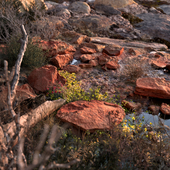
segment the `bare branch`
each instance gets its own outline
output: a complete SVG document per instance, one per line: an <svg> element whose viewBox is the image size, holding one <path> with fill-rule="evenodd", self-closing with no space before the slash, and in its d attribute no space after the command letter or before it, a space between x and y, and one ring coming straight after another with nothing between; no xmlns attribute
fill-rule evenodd
<svg viewBox="0 0 170 170"><path fill-rule="evenodd" d="M21 40L21 45L20 50L18 56L18 58L15 65L15 72L11 87L11 101L13 101L16 93L16 90L19 80L20 67L23 59L24 53L25 53L28 41L28 36L25 30L24 25L23 26L22 24L21 29L23 36L23 38Z"/></svg>
<svg viewBox="0 0 170 170"><path fill-rule="evenodd" d="M37 146L36 150L34 154L33 160L33 164L38 164L39 155L41 150L44 145L45 141L49 131L49 126L45 125L44 130L44 131L41 136L40 139L39 144Z"/></svg>
<svg viewBox="0 0 170 170"><path fill-rule="evenodd" d="M13 118L17 115L16 114L14 110L13 111L12 103L13 103L11 99L11 94L10 83L8 77L8 63L5 59L4 64L5 78L6 80L8 92L8 95L7 99L8 97L7 101L10 112Z"/></svg>

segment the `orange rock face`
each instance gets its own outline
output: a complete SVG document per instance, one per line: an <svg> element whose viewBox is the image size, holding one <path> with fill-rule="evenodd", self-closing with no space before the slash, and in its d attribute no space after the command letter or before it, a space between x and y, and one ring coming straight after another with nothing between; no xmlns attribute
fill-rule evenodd
<svg viewBox="0 0 170 170"><path fill-rule="evenodd" d="M16 92L16 96L17 98L21 98L21 100L24 100L30 98L35 98L36 96L35 92L34 91L30 85L28 84L23 84L22 86L18 86Z"/></svg>
<svg viewBox="0 0 170 170"><path fill-rule="evenodd" d="M62 119L62 121L68 122L72 124L76 127L80 128L83 130L89 130L89 131L109 129L111 128L113 124L118 125L123 119L125 115L125 113L122 107L116 104L110 103L109 103L102 101L92 100L94 101L78 101L69 103L60 108L56 116Z"/></svg>
<svg viewBox="0 0 170 170"><path fill-rule="evenodd" d="M53 40L46 41L42 40L41 40L37 42L33 42L35 43L38 43L41 48L45 51L47 51L47 57L52 57L57 55L58 54L67 54L71 52L75 52L76 50L73 46L61 41Z"/></svg>
<svg viewBox="0 0 170 170"><path fill-rule="evenodd" d="M96 53L96 50L85 46L81 48L80 51L82 54L91 54Z"/></svg>
<svg viewBox="0 0 170 170"><path fill-rule="evenodd" d="M57 79L57 68L55 66L49 65L45 65L47 66L42 66L44 67L34 69L30 74L27 79L29 84L36 90L42 92L46 91L46 90L49 86L51 84L55 83L55 82Z"/></svg>
<svg viewBox="0 0 170 170"><path fill-rule="evenodd" d="M135 94L138 94L139 95L152 97L166 99L170 99L170 81L166 81L165 79L161 78L152 78L149 77L145 78L139 78L136 82Z"/></svg>
<svg viewBox="0 0 170 170"><path fill-rule="evenodd" d="M160 110L163 114L170 115L170 105L166 104L167 103L162 103L161 108L160 106Z"/></svg>
<svg viewBox="0 0 170 170"><path fill-rule="evenodd" d="M108 69L115 70L119 68L120 67L117 61L112 60L112 61L107 62L105 65L106 68Z"/></svg>
<svg viewBox="0 0 170 170"><path fill-rule="evenodd" d="M50 60L51 63L57 67L63 69L63 67L68 65L73 59L73 54L66 54L64 55L58 55L54 57Z"/></svg>

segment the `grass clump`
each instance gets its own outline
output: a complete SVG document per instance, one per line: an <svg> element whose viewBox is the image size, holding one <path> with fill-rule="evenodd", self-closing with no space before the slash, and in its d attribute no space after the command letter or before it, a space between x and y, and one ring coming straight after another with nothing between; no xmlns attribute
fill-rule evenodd
<svg viewBox="0 0 170 170"><path fill-rule="evenodd" d="M43 51L37 44L33 44L31 39L29 39L26 51L24 55L23 61L22 64L23 67L29 68L34 69L32 68L40 67L44 64L46 59ZM19 42L20 36L16 36L18 37L12 37L10 41L6 44L7 46L7 47L4 52L3 57L3 58L7 60L9 64L9 66L13 66L15 63L18 57L19 52L20 48L20 44Z"/></svg>
<svg viewBox="0 0 170 170"><path fill-rule="evenodd" d="M65 71L60 71L60 73L58 73L66 79L66 83L67 84L63 85L60 83L56 83L56 85L47 89L48 90L47 95L51 100L56 100L60 98L66 99L68 101L66 102L71 102L81 100L89 101L92 100L104 100L108 99L108 96L107 91L105 94L101 94L100 92L100 88L98 87L95 89L89 89L89 90L87 93L81 86L81 82L76 80L76 75L75 73L71 73L71 74Z"/></svg>
<svg viewBox="0 0 170 170"><path fill-rule="evenodd" d="M131 82L132 82L136 81L139 78L144 76L147 75L148 72L150 68L149 67L149 63L148 65L147 61L143 60L142 59L138 57L133 57L135 58L129 58L126 60L126 64L123 67L121 71L121 77L125 78L126 79Z"/></svg>

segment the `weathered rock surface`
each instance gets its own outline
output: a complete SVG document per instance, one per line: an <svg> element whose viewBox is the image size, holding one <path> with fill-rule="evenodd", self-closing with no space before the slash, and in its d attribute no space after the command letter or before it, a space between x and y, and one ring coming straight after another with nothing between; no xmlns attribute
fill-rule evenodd
<svg viewBox="0 0 170 170"><path fill-rule="evenodd" d="M124 100L121 102L124 107L132 111L136 111L140 109L141 108L141 104L139 103L130 102L125 100Z"/></svg>
<svg viewBox="0 0 170 170"><path fill-rule="evenodd" d="M117 9L118 8L122 8L128 5L135 3L133 0L95 0L95 5L98 4L111 5L112 7Z"/></svg>
<svg viewBox="0 0 170 170"><path fill-rule="evenodd" d="M90 6L85 2L78 1L71 3L71 5L69 7L70 10L75 13L82 14L90 14L91 9Z"/></svg>
<svg viewBox="0 0 170 170"><path fill-rule="evenodd" d="M147 8L143 6L136 3L132 3L134 4L131 4L123 8L119 9L121 12L124 12L135 15L135 14L148 13Z"/></svg>
<svg viewBox="0 0 170 170"><path fill-rule="evenodd" d="M169 35L170 29L170 17L169 15L161 14L156 14L148 13L146 14L142 14L136 15L143 20L143 21L137 24L135 24L135 28L139 29L139 30L148 34L153 39L158 39L166 41L170 43L170 33Z"/></svg>
<svg viewBox="0 0 170 170"><path fill-rule="evenodd" d="M66 66L62 69L70 73L76 73L76 74L80 72L81 68L79 66L73 65L68 65Z"/></svg>
<svg viewBox="0 0 170 170"><path fill-rule="evenodd" d="M42 41L38 41L34 43L38 43L43 50L46 51L47 51L47 57L53 57L57 55L58 54L66 54L71 52L75 52L76 50L73 46L65 42L56 40L51 40L47 41L41 40Z"/></svg>
<svg viewBox="0 0 170 170"><path fill-rule="evenodd" d="M102 14L108 16L117 15L121 15L121 12L118 10L114 8L110 5L99 4L95 4L95 9L97 13Z"/></svg>
<svg viewBox="0 0 170 170"><path fill-rule="evenodd" d="M170 115L170 105L166 104L167 103L162 103L160 109L161 112L166 115Z"/></svg>
<svg viewBox="0 0 170 170"><path fill-rule="evenodd" d="M141 78L137 79L136 83L135 94L138 94L139 95L152 97L164 99L170 99L170 81L167 81L163 78L154 78L149 77L145 78Z"/></svg>
<svg viewBox="0 0 170 170"><path fill-rule="evenodd" d="M170 15L170 5L162 5L157 8L163 10L164 13L168 15Z"/></svg>
<svg viewBox="0 0 170 170"><path fill-rule="evenodd" d="M107 102L92 100L94 101L78 101L69 103L60 108L56 116L62 120L63 121L68 122L79 128L83 130L89 130L89 131L109 129L114 125L118 125L123 119L125 115L125 113L122 107L116 104L108 103Z"/></svg>
<svg viewBox="0 0 170 170"><path fill-rule="evenodd" d="M117 56L122 54L124 50L125 49L115 44L112 44L107 46L103 49L104 50L102 51L108 55L113 56Z"/></svg>
<svg viewBox="0 0 170 170"><path fill-rule="evenodd" d="M110 19L105 16L93 15L89 15L91 16L78 17L80 18L75 17L71 17L68 22L71 26L75 26L79 29L82 30L86 30L88 29L92 31L97 32L102 29L109 29L109 28L113 23L114 22L110 20Z"/></svg>
<svg viewBox="0 0 170 170"><path fill-rule="evenodd" d="M58 68L63 69L63 67L67 66L73 59L73 54L69 53L71 54L58 55L50 59L50 63L57 67Z"/></svg>
<svg viewBox="0 0 170 170"><path fill-rule="evenodd" d="M149 43L138 41L130 41L126 40L114 39L109 38L95 37L91 37L91 42L94 43L104 44L105 45L116 44L118 45L126 48L127 47L145 48L152 48L154 50L160 50L165 49L165 51L168 47L166 45L158 43Z"/></svg>
<svg viewBox="0 0 170 170"><path fill-rule="evenodd" d="M34 69L30 74L27 79L29 84L36 90L42 92L46 91L49 86L53 84L54 84L57 79L58 76L57 67L50 65L47 65L43 66L44 67Z"/></svg>

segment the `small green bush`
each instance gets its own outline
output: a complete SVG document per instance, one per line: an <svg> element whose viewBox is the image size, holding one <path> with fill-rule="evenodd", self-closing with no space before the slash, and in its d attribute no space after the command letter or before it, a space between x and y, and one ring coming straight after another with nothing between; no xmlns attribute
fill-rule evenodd
<svg viewBox="0 0 170 170"><path fill-rule="evenodd" d="M33 44L31 40L32 39L29 39L26 51L24 55L23 61L22 63L22 67L30 68L32 69L37 67L41 67L45 62L46 59L43 51L37 44ZM7 43L7 47L4 53L4 59L8 60L9 66L13 66L15 63L18 57L19 52L21 44L19 42L20 37L18 36L16 37L12 37L10 41Z"/></svg>

